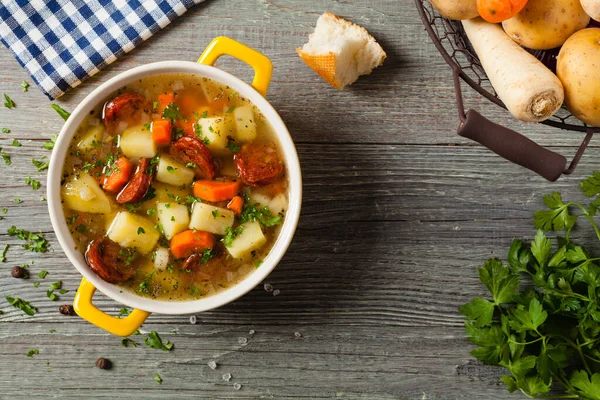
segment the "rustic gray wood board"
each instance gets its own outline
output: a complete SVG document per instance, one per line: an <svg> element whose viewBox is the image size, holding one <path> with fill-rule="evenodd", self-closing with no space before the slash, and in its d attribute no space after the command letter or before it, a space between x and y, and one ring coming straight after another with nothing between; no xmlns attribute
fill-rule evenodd
<svg viewBox="0 0 600 400"><path fill-rule="evenodd" d="M150 316L141 332L156 331L176 344L172 353L145 347L140 336L132 337L141 346L124 348L117 339L78 318L59 315L57 305L70 302L81 278L62 253L51 228L42 190L34 191L23 182L27 176L44 181L46 173L38 173L30 161L50 154L41 144L60 129L62 121L50 107L47 99L34 87L22 94L19 83L29 79L6 49L0 51L0 93L8 93L18 105L13 111L0 107L0 126L11 129L11 134L0 134L0 146L13 157L10 168L0 163L0 206L10 209L0 224L0 246L9 243L8 262L0 265L0 398L113 398L326 399L514 399L499 382L503 370L479 365L470 356L457 306L484 292L477 278L476 267L490 256L504 257L512 237L533 237L532 214L541 204L541 196L556 189L578 200L577 182L596 168L600 149L594 141L576 174L552 185L455 135L457 120L450 72L426 35L411 0L322 1L269 0L209 0L57 102L70 111L99 84L132 67L159 60L194 60L216 35L228 35L264 52L274 61L275 73L268 98L283 117L297 145L303 169L304 197L302 217L294 242L281 264L266 281L282 292L276 297L259 287L229 306L198 315L198 324L191 325L187 316ZM389 55L386 64L342 93L332 90L298 59L294 49L302 45L322 11L328 10L366 26L380 41ZM573 155L583 136L538 125L517 123L505 112L467 89L465 102L495 121L525 133L534 140L568 156ZM11 225L44 232L53 245L47 255L25 252L16 238L5 235ZM6 305L5 295L26 298L40 310L33 318ZM23 282L10 277L11 266L31 261L32 278ZM57 279L70 291L55 303L46 298L46 288ZM248 80L250 68L226 58L218 66ZM101 309L116 313L122 306L98 293L94 301ZM97 357L111 358L115 367L109 372L93 367ZM578 238L592 240L590 231L575 232ZM39 348L39 355L27 359L28 349ZM45 279L36 279L41 269L50 271ZM164 379L161 386L152 379L157 372ZM18 139L23 147L11 148L12 139ZM215 371L206 364L213 359L219 365ZM226 372L234 377L228 382L221 378Z"/></svg>

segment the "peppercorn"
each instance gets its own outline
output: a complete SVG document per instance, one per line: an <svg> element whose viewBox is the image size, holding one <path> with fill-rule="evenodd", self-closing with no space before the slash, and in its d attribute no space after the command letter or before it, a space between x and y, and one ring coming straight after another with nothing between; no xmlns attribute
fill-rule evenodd
<svg viewBox="0 0 600 400"><path fill-rule="evenodd" d="M75 312L73 306L68 304L64 304L59 307L59 312L64 315L74 316L75 314Z"/></svg>
<svg viewBox="0 0 600 400"><path fill-rule="evenodd" d="M12 277L22 279L27 279L29 276L28 272L26 269L19 266L15 266L11 269L11 273Z"/></svg>
<svg viewBox="0 0 600 400"><path fill-rule="evenodd" d="M100 369L104 369L107 370L111 368L112 364L110 360L106 359L101 357L102 358L98 358L96 362L96 367Z"/></svg>

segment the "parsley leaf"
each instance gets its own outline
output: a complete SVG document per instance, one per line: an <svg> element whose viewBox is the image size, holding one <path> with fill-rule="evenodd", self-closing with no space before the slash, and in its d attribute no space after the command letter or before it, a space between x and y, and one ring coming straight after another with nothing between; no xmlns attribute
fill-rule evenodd
<svg viewBox="0 0 600 400"><path fill-rule="evenodd" d="M160 349L166 351L170 351L173 347L173 343L169 342L168 339L164 345L160 337L157 332L153 331L148 334L148 337L144 339L145 344L150 347Z"/></svg>
<svg viewBox="0 0 600 400"><path fill-rule="evenodd" d="M7 108L11 109L16 107L16 105L12 99L6 94L4 94L4 100L5 98L4 106Z"/></svg>
<svg viewBox="0 0 600 400"><path fill-rule="evenodd" d="M33 357L33 355L37 355L39 354L39 350L37 349L30 349L27 354L27 357Z"/></svg>
<svg viewBox="0 0 600 400"><path fill-rule="evenodd" d="M33 190L37 190L39 189L41 185L39 181L35 180L30 177L27 177L25 181L26 184L32 187Z"/></svg>
<svg viewBox="0 0 600 400"><path fill-rule="evenodd" d="M32 164L37 168L38 172L44 171L44 170L48 169L49 165L49 161L37 161L34 159L32 159ZM44 156L43 158L45 158Z"/></svg>
<svg viewBox="0 0 600 400"><path fill-rule="evenodd" d="M591 377L591 379L585 371L580 370L574 372L570 380L571 385L576 388L589 399L600 400L600 373L594 373Z"/></svg>
<svg viewBox="0 0 600 400"><path fill-rule="evenodd" d="M10 247L10 245L8 244L6 244L1 254L0 255L0 262L6 262L6 255Z"/></svg>
<svg viewBox="0 0 600 400"><path fill-rule="evenodd" d="M182 115L181 116L180 107L175 103L173 102L168 104L165 108L163 112L162 117L166 119L170 119L173 123L177 120L182 120L184 119Z"/></svg>
<svg viewBox="0 0 600 400"><path fill-rule="evenodd" d="M240 215L240 221L242 224L246 222L254 221L258 221L262 226L267 227L278 225L282 222L282 217L278 215L274 216L271 211L267 206L263 206L258 203L253 203L246 201L243 206L242 211Z"/></svg>
<svg viewBox="0 0 600 400"><path fill-rule="evenodd" d="M8 236L17 236L19 239L27 241L27 243L22 245L23 248L33 252L44 253L48 251L50 244L45 238L42 233L37 234L24 230L18 229L13 225L8 231Z"/></svg>
<svg viewBox="0 0 600 400"><path fill-rule="evenodd" d="M154 379L157 383L162 384L163 380L162 379L158 373L156 373L154 377Z"/></svg>
<svg viewBox="0 0 600 400"><path fill-rule="evenodd" d="M494 309L494 304L487 300L482 298L474 298L468 303L464 305L459 308L459 312L464 315L469 319L475 321L475 326L479 328L489 325L492 321Z"/></svg>
<svg viewBox="0 0 600 400"><path fill-rule="evenodd" d="M10 305L14 307L19 309L29 316L33 316L37 310L36 308L31 305L28 301L23 300L19 298L15 298L7 296L5 296L5 298Z"/></svg>
<svg viewBox="0 0 600 400"><path fill-rule="evenodd" d="M44 142L43 144L43 148L47 150L53 150L54 147L58 137L58 134L57 134L50 136L50 141Z"/></svg>
<svg viewBox="0 0 600 400"><path fill-rule="evenodd" d="M23 92L28 92L28 87L30 86L29 83L24 80L21 84L22 89L23 87Z"/></svg>
<svg viewBox="0 0 600 400"><path fill-rule="evenodd" d="M71 114L58 105L56 104L51 104L51 106L61 117L65 122L69 118Z"/></svg>

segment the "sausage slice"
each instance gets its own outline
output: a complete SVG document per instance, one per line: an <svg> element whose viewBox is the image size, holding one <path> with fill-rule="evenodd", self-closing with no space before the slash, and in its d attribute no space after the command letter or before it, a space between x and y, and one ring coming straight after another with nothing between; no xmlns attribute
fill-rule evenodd
<svg viewBox="0 0 600 400"><path fill-rule="evenodd" d="M194 170L196 178L201 179L213 179L217 173L217 167L212 156L211 150L196 137L184 136L173 143L170 149L171 155L176 158L184 164L191 163L197 167Z"/></svg>
<svg viewBox="0 0 600 400"><path fill-rule="evenodd" d="M150 112L149 104L145 97L135 92L128 92L117 96L105 103L103 111L103 116L106 129L110 134L121 133L116 131L120 122L124 122L128 124L140 123L141 114Z"/></svg>
<svg viewBox="0 0 600 400"><path fill-rule="evenodd" d="M284 165L280 158L276 148L270 144L244 144L240 150L234 157L234 165L238 174L245 184L256 187L270 184L276 181L283 173Z"/></svg>
<svg viewBox="0 0 600 400"><path fill-rule="evenodd" d="M148 190L152 182L152 176L149 172L150 162L148 159L140 159L137 170L129 182L116 197L116 201L121 204L132 203L136 203L142 201Z"/></svg>
<svg viewBox="0 0 600 400"><path fill-rule="evenodd" d="M132 260L130 256L135 255L130 250L124 249L116 243L105 237L93 241L89 244L85 254L85 259L91 270L104 280L110 283L118 283L123 282L132 277L135 271L132 266Z"/></svg>

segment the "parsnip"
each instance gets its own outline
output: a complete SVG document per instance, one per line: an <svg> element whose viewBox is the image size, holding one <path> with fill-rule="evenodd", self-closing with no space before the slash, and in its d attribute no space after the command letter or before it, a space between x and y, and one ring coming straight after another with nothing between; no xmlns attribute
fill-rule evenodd
<svg viewBox="0 0 600 400"><path fill-rule="evenodd" d="M530 122L538 122L548 119L560 108L564 100L564 91L562 83L552 72L533 56L510 39L499 25L486 22L480 18L462 21L465 30L493 87L510 112L519 120Z"/></svg>
<svg viewBox="0 0 600 400"><path fill-rule="evenodd" d="M600 0L581 0L581 5L587 14L593 19L600 22Z"/></svg>

